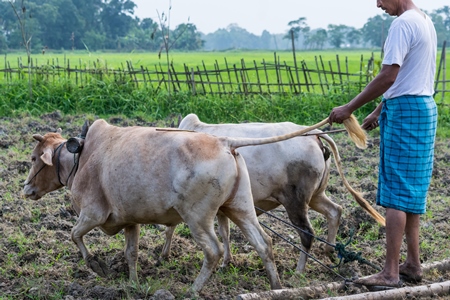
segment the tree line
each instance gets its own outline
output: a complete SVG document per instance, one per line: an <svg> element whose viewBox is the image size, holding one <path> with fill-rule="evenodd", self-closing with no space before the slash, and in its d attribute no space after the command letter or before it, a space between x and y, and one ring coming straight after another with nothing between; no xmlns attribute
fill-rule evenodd
<svg viewBox="0 0 450 300"><path fill-rule="evenodd" d="M32 52L51 50L77 50L84 49L88 51L104 50L123 51L141 50L148 51L166 51L170 50L189 51L203 50L212 51L220 51L230 49L250 49L283 50L292 48L292 37L296 49L312 49L380 47L383 43L390 25L394 18L384 14L369 18L362 28L331 24L324 28L310 29L306 17L300 17L296 20L288 21L285 33L274 34L264 29L261 35L253 34L235 24L231 24L226 28L221 28L212 33L204 34L196 29L195 24L189 22L180 24L172 29L168 22L170 11L159 14L157 21L150 18L141 19L134 15L136 4L130 0L0 0L0 53L13 49L21 49L25 46L29 46ZM428 13L432 19L438 35L439 46L445 40L450 40L450 6L445 6Z"/></svg>

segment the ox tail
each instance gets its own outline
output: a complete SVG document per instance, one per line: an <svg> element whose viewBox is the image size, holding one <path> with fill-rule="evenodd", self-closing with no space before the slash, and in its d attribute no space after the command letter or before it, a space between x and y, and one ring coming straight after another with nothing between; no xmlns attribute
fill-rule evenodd
<svg viewBox="0 0 450 300"><path fill-rule="evenodd" d="M240 147L249 146L253 146L278 142L290 139L299 136L303 135L308 132L318 128L328 123L328 118L316 124L306 128L299 130L283 135L265 138L233 138L229 137L225 138L229 141L229 145L232 150L236 149Z"/></svg>
<svg viewBox="0 0 450 300"><path fill-rule="evenodd" d="M320 122L314 125L283 135L273 137L263 138L228 138L229 144L232 150L239 148L239 147L259 145L273 143L282 141L303 135L328 123L328 117ZM356 118L353 114L343 122L350 137L354 142L358 148L365 149L367 146L367 137L364 130L360 126Z"/></svg>
<svg viewBox="0 0 450 300"><path fill-rule="evenodd" d="M341 160L337 146L333 139L326 135L319 136L328 143L332 150L334 158L339 174L343 181L345 186L352 195L359 205L371 215L380 225L385 226L385 218L382 216L363 198L361 193L354 190L350 185L346 179L343 173L342 169Z"/></svg>

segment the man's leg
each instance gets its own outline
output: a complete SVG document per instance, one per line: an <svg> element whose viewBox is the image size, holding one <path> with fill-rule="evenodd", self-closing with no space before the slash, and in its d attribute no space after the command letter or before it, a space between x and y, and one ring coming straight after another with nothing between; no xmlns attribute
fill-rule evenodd
<svg viewBox="0 0 450 300"><path fill-rule="evenodd" d="M422 273L420 259L419 255L420 251L419 233L420 229L420 214L411 214L407 214L405 231L407 246L407 253L406 260L403 264L399 266L399 273L408 277L404 280L411 281L416 281L418 282L422 280Z"/></svg>
<svg viewBox="0 0 450 300"><path fill-rule="evenodd" d="M386 259L384 268L383 272L386 279L399 280L399 265L400 251L401 245L403 241L403 234L405 231L405 227L407 223L407 213L391 208L387 208L386 213Z"/></svg>
<svg viewBox="0 0 450 300"><path fill-rule="evenodd" d="M392 208L387 208L386 213L386 258L384 268L381 272L371 276L355 280L354 283L370 286L398 286L399 282L399 264L400 250L403 239L403 233L405 232L406 218L407 220L406 213Z"/></svg>

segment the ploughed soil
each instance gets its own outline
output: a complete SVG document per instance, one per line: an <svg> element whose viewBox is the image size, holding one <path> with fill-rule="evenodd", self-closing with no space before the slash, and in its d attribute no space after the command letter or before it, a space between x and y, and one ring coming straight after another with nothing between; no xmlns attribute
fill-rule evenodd
<svg viewBox="0 0 450 300"><path fill-rule="evenodd" d="M96 228L85 236L85 242L90 250L106 262L111 272L109 278L100 277L86 266L78 249L71 240L70 231L77 219L70 203L70 191L64 188L46 195L37 202L21 197L22 186L31 167L30 154L36 142L31 136L36 133L43 134L62 128L64 137L68 138L79 134L86 116L63 116L57 112L36 118L25 116L21 118L1 117L0 122L0 299L184 299L193 297L189 292L189 288L198 274L202 263L203 253L189 234L188 228L180 224L174 237L170 261L160 261L159 257L164 243L164 226L142 225L139 247L138 268L139 284L128 282L128 268L123 254L124 240L123 231L114 236L108 236ZM377 272L375 268L383 266L385 254L385 230L358 206L344 186L333 161L327 195L344 208L337 243L346 244L346 250L361 261L339 262L338 258L331 260L322 253L325 245L321 240L315 240L305 274L296 274L295 269L300 251L298 247L299 238L294 229L278 219L289 221L282 206L270 212L278 218L262 214L259 219L273 231L266 230L273 240L275 259L283 287L287 289L320 285L368 275ZM424 264L448 259L450 252L450 141L442 139L436 139L435 164L428 202L428 211L421 219L421 259ZM240 294L264 292L270 289L264 268L257 254L236 226L232 225L231 230L234 258L234 264L224 269L218 267L196 299L234 299ZM369 147L365 150L358 149L344 132L332 136L338 145L345 174L353 188L363 193L364 197L384 216L384 209L375 205L377 183L379 138L377 130L369 133ZM327 221L323 216L311 210L308 215L319 239L326 239ZM324 291L320 298L368 292L366 288L349 285L345 291ZM433 271L426 274L423 284L450 280L450 272ZM118 126L142 125L149 126L157 125L134 119L109 118L109 122ZM162 121L158 126L177 126L176 116ZM402 260L406 254L406 247L402 245Z"/></svg>

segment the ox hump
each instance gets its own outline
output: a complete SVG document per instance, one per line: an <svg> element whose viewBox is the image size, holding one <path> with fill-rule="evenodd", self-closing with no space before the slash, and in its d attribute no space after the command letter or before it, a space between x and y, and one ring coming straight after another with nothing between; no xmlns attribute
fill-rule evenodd
<svg viewBox="0 0 450 300"><path fill-rule="evenodd" d="M189 135L185 142L181 145L180 150L190 157L192 159L197 161L200 160L211 160L216 159L223 154L225 143L220 139L211 135L206 134L202 133L198 133L188 132L187 135Z"/></svg>
<svg viewBox="0 0 450 300"><path fill-rule="evenodd" d="M199 125L204 123L201 122L196 114L190 113L192 114L189 114L185 117L183 118L178 127L184 129L189 129L194 128Z"/></svg>

